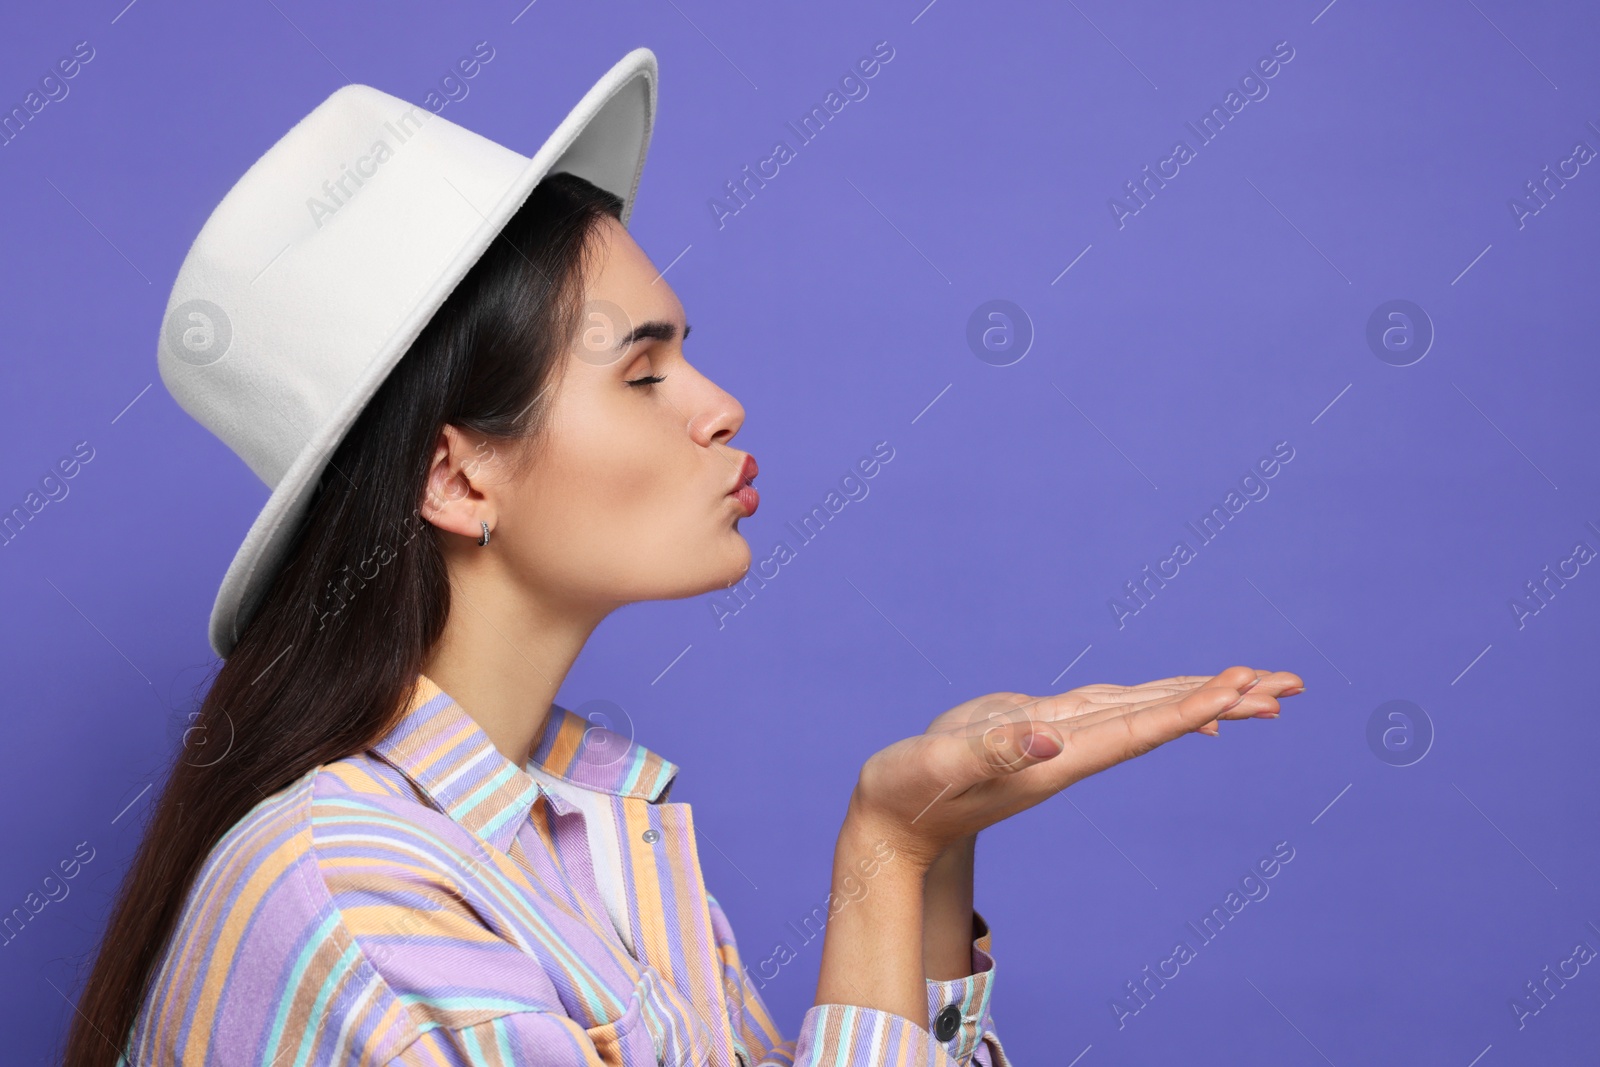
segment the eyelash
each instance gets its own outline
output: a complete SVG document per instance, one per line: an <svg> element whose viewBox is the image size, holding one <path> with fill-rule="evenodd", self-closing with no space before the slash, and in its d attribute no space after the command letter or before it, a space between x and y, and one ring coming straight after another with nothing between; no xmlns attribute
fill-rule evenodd
<svg viewBox="0 0 1600 1067"><path fill-rule="evenodd" d="M650 386L665 380L666 375L651 375L639 379L631 380L626 380L625 384L631 386Z"/></svg>

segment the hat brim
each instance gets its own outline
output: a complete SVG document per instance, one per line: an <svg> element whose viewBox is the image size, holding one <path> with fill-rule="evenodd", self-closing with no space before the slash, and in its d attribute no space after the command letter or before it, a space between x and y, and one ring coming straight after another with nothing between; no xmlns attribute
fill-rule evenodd
<svg viewBox="0 0 1600 1067"><path fill-rule="evenodd" d="M542 179L558 171L575 173L623 199L622 224L628 222L651 138L656 107L658 67L654 52L641 46L628 53L594 84L534 155L524 169L440 273L354 387L283 476L252 525L229 566L217 594L209 622L209 643L220 658L229 656L283 564L330 457L377 390L425 326Z"/></svg>

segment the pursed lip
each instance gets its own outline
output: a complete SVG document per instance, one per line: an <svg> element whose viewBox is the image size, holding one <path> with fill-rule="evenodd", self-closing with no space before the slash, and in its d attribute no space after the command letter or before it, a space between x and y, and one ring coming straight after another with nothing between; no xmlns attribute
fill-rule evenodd
<svg viewBox="0 0 1600 1067"><path fill-rule="evenodd" d="M746 454L740 468L735 482L728 491L730 494L753 482L758 473L758 466L752 454Z"/></svg>
<svg viewBox="0 0 1600 1067"><path fill-rule="evenodd" d="M746 516L752 515L759 505L759 492L752 483L757 474L758 468L752 455L746 454L738 472L738 481L727 495L735 500Z"/></svg>

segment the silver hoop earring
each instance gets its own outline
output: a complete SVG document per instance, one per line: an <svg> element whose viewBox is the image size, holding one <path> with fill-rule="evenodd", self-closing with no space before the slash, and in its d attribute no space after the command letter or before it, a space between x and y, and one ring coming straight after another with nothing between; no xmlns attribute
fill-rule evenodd
<svg viewBox="0 0 1600 1067"><path fill-rule="evenodd" d="M489 543L490 537L490 529L487 522L479 521L482 528L482 534L480 538L476 543L480 546L485 546Z"/></svg>

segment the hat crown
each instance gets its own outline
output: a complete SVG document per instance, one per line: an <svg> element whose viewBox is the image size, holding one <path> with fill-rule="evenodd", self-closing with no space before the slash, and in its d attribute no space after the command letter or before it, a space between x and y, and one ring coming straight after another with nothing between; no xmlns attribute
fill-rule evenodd
<svg viewBox="0 0 1600 1067"><path fill-rule="evenodd" d="M224 196L191 246L169 296L158 357L161 378L180 406L230 446L269 487L277 487L293 463L313 444L333 445L321 433L438 273L440 263L454 260L529 163L529 159L433 113L368 85L348 85L336 91L274 144Z"/></svg>

